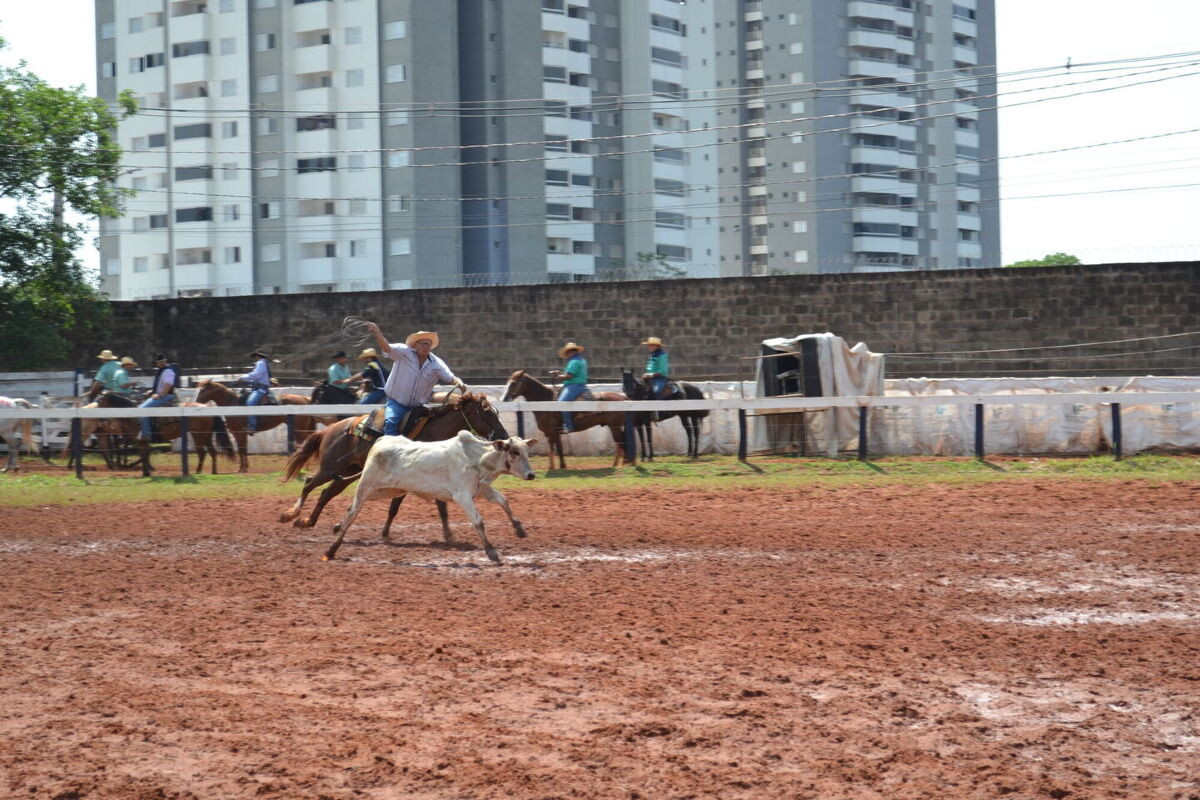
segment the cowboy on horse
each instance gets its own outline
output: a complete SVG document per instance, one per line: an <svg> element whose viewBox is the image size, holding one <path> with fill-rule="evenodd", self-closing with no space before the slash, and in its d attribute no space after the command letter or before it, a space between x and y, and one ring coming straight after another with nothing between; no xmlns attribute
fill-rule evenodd
<svg viewBox="0 0 1200 800"><path fill-rule="evenodd" d="M376 323L368 322L367 327L383 356L393 360L393 366L384 386L386 401L384 435L398 435L402 433L401 424L407 418L405 428L415 420L412 411L430 401L434 387L437 383L450 384L466 392L468 388L432 350L440 343L436 332L422 330L410 334L403 343L390 343Z"/></svg>
<svg viewBox="0 0 1200 800"><path fill-rule="evenodd" d="M153 361L157 371L153 382L151 396L140 404L139 408L150 408L178 404L178 397L175 390L179 380L179 371L176 365L169 363L167 356L161 352L154 356ZM153 436L152 420L148 417L139 418L140 432L138 439L142 441L148 440Z"/></svg>
<svg viewBox="0 0 1200 800"><path fill-rule="evenodd" d="M97 357L103 364L97 371L86 395L89 401L93 399L108 387L115 373L120 367L119 359L108 349L104 349Z"/></svg>
<svg viewBox="0 0 1200 800"><path fill-rule="evenodd" d="M237 379L248 384L251 390L245 402L245 406L259 406L268 395L271 384L271 374L268 362L271 357L261 351L253 351L250 356L257 359L254 368L248 373ZM250 416L247 420L246 433L253 434L257 432L258 417Z"/></svg>
<svg viewBox="0 0 1200 800"><path fill-rule="evenodd" d="M387 399L384 389L390 373L380 364L378 352L373 348L366 348L359 354L358 359L366 363L358 377L364 382L364 392L358 404L377 405L382 404Z"/></svg>
<svg viewBox="0 0 1200 800"><path fill-rule="evenodd" d="M551 374L562 381L563 387L557 399L561 402L570 402L578 399L588 391L587 361L582 356L585 348L573 342L569 342L559 350L559 357L568 359L562 370L553 370ZM568 433L575 432L573 412L562 412L563 429Z"/></svg>
<svg viewBox="0 0 1200 800"><path fill-rule="evenodd" d="M348 364L348 354L343 350L339 350L333 356L333 363L328 367L327 374L327 382L330 384L339 388L349 390L349 384L354 380L354 376Z"/></svg>
<svg viewBox="0 0 1200 800"><path fill-rule="evenodd" d="M640 343L648 348L648 357L643 378L651 387L651 399L667 399L676 394L677 390L671 381L669 375L669 360L661 339L653 336Z"/></svg>

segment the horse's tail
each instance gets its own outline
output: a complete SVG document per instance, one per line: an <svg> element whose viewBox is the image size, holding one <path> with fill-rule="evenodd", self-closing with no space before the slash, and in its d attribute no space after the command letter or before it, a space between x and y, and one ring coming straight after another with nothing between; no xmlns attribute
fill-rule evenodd
<svg viewBox="0 0 1200 800"><path fill-rule="evenodd" d="M294 478L305 465L317 455L324 438L333 427L328 427L313 433L306 438L299 449L291 455L285 465L280 481L285 483Z"/></svg>
<svg viewBox="0 0 1200 800"><path fill-rule="evenodd" d="M682 383L681 385L686 399L706 399L706 397L700 388L691 383ZM697 419L702 419L709 416L710 411L706 409L692 412Z"/></svg>
<svg viewBox="0 0 1200 800"><path fill-rule="evenodd" d="M227 456L231 461L236 459L236 455L232 439L229 434L228 428L224 417L213 417L213 431L217 446L221 453Z"/></svg>

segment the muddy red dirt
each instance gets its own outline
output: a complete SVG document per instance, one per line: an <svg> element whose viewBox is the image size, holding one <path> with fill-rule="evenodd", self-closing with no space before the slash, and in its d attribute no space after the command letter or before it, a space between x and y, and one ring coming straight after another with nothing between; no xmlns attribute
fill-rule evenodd
<svg viewBox="0 0 1200 800"><path fill-rule="evenodd" d="M1 604L0 792L9 797L84 798L995 798L1200 798L1200 484L1022 482L970 487L511 493L530 538L515 540L497 508L484 511L506 564L491 566L479 549L442 548L432 505L409 501L391 546L377 540L382 505L361 516L336 562L319 561L342 503L312 532L276 524L281 499L0 510ZM455 532L466 543L474 535L457 514Z"/></svg>

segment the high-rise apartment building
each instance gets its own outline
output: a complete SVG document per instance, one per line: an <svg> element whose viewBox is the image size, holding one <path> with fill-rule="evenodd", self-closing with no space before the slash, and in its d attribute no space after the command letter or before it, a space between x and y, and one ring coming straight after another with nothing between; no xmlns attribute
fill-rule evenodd
<svg viewBox="0 0 1200 800"><path fill-rule="evenodd" d="M745 102L717 112L723 140L736 146L721 146L721 275L974 267L993 265L999 253L996 121L994 107L995 37L994 0L721 0L716 17L717 86L736 86Z"/></svg>
<svg viewBox="0 0 1200 800"><path fill-rule="evenodd" d="M128 89L141 100L142 112L120 124L127 168L121 184L136 191L123 218L100 222L103 287L116 298L371 289L622 277L974 266L997 247L994 162L995 146L995 117L974 105L989 85L973 74L994 65L992 0L849 0L223 0L97 0L99 94L110 99Z"/></svg>

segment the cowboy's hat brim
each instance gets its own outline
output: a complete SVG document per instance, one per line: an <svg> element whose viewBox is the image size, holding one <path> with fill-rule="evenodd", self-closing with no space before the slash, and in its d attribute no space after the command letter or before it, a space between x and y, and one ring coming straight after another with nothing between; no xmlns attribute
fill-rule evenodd
<svg viewBox="0 0 1200 800"><path fill-rule="evenodd" d="M422 339L429 339L432 343L432 348L438 348L440 340L438 334L431 331L418 331L409 335L405 341L406 346L413 347L416 342Z"/></svg>

